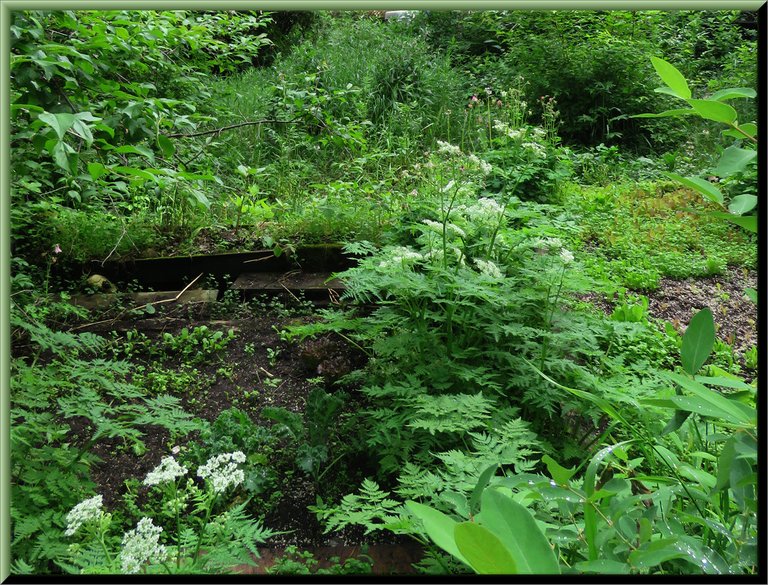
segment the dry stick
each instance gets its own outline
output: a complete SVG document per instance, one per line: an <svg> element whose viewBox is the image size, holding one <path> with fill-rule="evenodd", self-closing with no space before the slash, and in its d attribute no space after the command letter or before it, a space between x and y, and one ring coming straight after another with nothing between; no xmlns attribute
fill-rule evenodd
<svg viewBox="0 0 768 585"><path fill-rule="evenodd" d="M243 263L252 263L259 262L272 258L276 257L275 256L274 254L270 254L272 255L262 257L260 258L248 260L243 261Z"/></svg>
<svg viewBox="0 0 768 585"><path fill-rule="evenodd" d="M181 133L167 134L166 137L171 138L180 138L193 137L214 134L218 134L224 131L246 126L259 125L266 123L270 123L287 124L295 122L302 117L300 115L289 120L266 119L255 121L249 121L236 124L215 129L191 133Z"/></svg>
<svg viewBox="0 0 768 585"><path fill-rule="evenodd" d="M175 302L198 280L204 275L201 273L195 278L189 284L172 299L166 299L148 303L132 309L130 311L137 311L151 305L173 302ZM73 331L94 325L112 322L116 321L130 310L129 309L125 309L115 317L110 319L89 323L76 327L71 328L67 331Z"/></svg>
<svg viewBox="0 0 768 585"><path fill-rule="evenodd" d="M103 268L106 262L114 253L118 247L123 238L127 234L127 229L125 223L121 217L122 225L122 232L115 245L105 259L100 263Z"/></svg>

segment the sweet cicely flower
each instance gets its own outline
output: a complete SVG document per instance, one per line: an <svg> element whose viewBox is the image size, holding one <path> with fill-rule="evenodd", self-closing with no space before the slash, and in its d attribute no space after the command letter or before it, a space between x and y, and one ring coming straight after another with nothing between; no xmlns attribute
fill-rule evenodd
<svg viewBox="0 0 768 585"><path fill-rule="evenodd" d="M560 257L561 259L564 264L569 264L574 261L574 256L572 252L571 252L565 248L563 248L560 252Z"/></svg>
<svg viewBox="0 0 768 585"><path fill-rule="evenodd" d="M65 532L65 536L72 536L85 523L89 521L98 519L101 516L103 501L102 495L98 495L78 503L66 516L67 524L67 528Z"/></svg>
<svg viewBox="0 0 768 585"><path fill-rule="evenodd" d="M237 486L244 482L244 472L236 465L245 461L245 455L240 451L235 451L237 452L221 454L208 460L205 465L198 468L198 476L205 480L209 480L215 493L223 493L229 486Z"/></svg>
<svg viewBox="0 0 768 585"><path fill-rule="evenodd" d="M122 549L120 553L121 566L123 573L137 573L146 562L160 563L165 561L168 555L167 548L158 542L163 527L155 526L150 518L144 516L134 529L124 534L122 542Z"/></svg>
<svg viewBox="0 0 768 585"><path fill-rule="evenodd" d="M178 464L172 456L167 456L162 459L160 464L148 473L143 483L148 486L157 485L167 482L175 481L179 477L183 476L188 470L184 467Z"/></svg>
<svg viewBox="0 0 768 585"><path fill-rule="evenodd" d="M493 262L489 260L475 259L474 262L480 272L485 275L494 278L502 278L503 275L499 267Z"/></svg>

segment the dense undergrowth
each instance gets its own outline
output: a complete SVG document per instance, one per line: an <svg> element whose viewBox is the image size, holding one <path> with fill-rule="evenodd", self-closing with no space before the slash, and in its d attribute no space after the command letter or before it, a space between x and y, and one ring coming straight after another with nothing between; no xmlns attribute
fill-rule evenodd
<svg viewBox="0 0 768 585"><path fill-rule="evenodd" d="M329 532L352 526L412 537L425 546L420 572L711 573L754 573L758 570L755 395L756 347L739 356L717 335L710 311L699 311L682 334L649 314L647 297L666 278L702 277L757 267L755 127L756 43L752 12L426 12L404 21L383 23L367 15L312 12L14 12L11 32L12 412L12 551L14 572L223 572L243 564L275 532L264 524L265 510L281 506L280 479L306 477L317 498L311 510ZM135 331L109 339L75 331L78 323L96 318L67 304L68 295L85 289L82 262L271 247L277 254L316 242L342 243L359 264L339 275L347 287L340 307L302 317L280 332L284 342L332 336L365 358L365 366L338 376L310 380L304 413L268 406L252 419L245 389L230 408L207 419L190 415L217 377L234 375L224 356L235 334L192 327L154 342ZM105 504L93 481L94 444L104 441L160 464ZM151 426L165 429L167 450L148 452L144 439ZM583 299L598 292L614 302L610 316L596 311ZM683 120L644 116L678 108L684 99L690 109ZM309 572L308 558L279 563L277 571ZM364 459L376 469L357 485L352 467ZM371 567L359 560L334 571L365 572ZM527 526L531 541L520 542L510 524ZM226 309L253 317L235 300ZM140 307L131 317L154 314L155 308ZM281 383L269 374L259 385Z"/></svg>

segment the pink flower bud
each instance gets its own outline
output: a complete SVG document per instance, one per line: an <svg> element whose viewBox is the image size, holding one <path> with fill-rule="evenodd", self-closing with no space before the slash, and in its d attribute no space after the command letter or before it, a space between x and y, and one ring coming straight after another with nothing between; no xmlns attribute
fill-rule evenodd
<svg viewBox="0 0 768 585"><path fill-rule="evenodd" d="M63 251L58 243L54 245L53 252L55 254L59 254Z"/></svg>

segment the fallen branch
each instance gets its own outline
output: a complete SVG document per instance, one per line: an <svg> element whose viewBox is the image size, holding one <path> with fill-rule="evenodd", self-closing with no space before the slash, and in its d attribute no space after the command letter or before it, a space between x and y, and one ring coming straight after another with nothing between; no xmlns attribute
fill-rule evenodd
<svg viewBox="0 0 768 585"><path fill-rule="evenodd" d="M289 124L294 123L303 116L297 116L290 120L265 119L256 121L248 121L215 129L191 133L177 133L165 135L169 138L180 138L193 137L214 134L219 134L225 131L247 126L260 125L266 123Z"/></svg>
<svg viewBox="0 0 768 585"><path fill-rule="evenodd" d="M71 328L67 331L74 331L95 325L113 322L117 321L127 313L137 311L146 308L147 306L178 301L181 296L196 282L204 275L201 273L195 278L189 284L172 299L165 299L148 303L131 309L125 309L113 318L85 324Z"/></svg>

